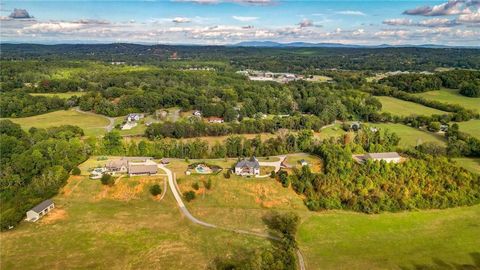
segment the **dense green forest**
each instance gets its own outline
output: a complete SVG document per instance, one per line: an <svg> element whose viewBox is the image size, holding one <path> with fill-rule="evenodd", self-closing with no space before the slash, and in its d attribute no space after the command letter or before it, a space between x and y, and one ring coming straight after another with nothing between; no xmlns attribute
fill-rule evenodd
<svg viewBox="0 0 480 270"><path fill-rule="evenodd" d="M216 46L194 46L150 45L124 44L117 44L82 44L68 45L2 44L2 54L1 59L7 60L42 59L54 60L63 59L73 60L116 61L125 61L131 64L139 64L144 63L153 64L172 65L167 61L175 51L181 61L218 61L226 63L236 69L242 69L246 68L279 72L302 72L306 70L327 69L376 70L391 71L402 70L431 71L439 67L451 67L480 69L480 54L478 49L454 48L421 48L415 47L393 48L263 48ZM216 68L225 68L225 65L215 65Z"/></svg>

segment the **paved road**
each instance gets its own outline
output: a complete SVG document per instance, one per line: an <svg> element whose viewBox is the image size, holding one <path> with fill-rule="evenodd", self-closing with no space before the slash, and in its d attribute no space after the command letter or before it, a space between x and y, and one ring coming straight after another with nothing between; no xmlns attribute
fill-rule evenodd
<svg viewBox="0 0 480 270"><path fill-rule="evenodd" d="M281 168L281 164L286 158L286 156L284 155L282 156L277 156L279 159L279 161L271 162L259 162L260 166L276 167L275 168L275 172L278 172Z"/></svg>
<svg viewBox="0 0 480 270"><path fill-rule="evenodd" d="M238 229L230 229L222 227L202 221L194 217L188 210L182 200L177 183L175 179L176 177L174 173L170 169L166 168L163 164L159 164L158 168L166 172L170 189L171 190L178 205L182 213L192 222L206 227L215 228L221 229L237 233L251 235L274 240L279 240L279 238L266 234L257 233ZM306 270L305 266L303 256L297 248L297 254L300 270ZM269 163L276 163L280 164L286 157L282 155L280 161L276 162L266 162ZM274 166L272 165L266 165L269 166ZM280 169L280 167L277 168Z"/></svg>
<svg viewBox="0 0 480 270"><path fill-rule="evenodd" d="M105 116L100 114L97 114L92 112L82 111L79 107L75 107L75 111L76 111L80 113L91 115L98 116L102 117L108 120L109 122L109 124L108 125L104 127L108 133L109 132L112 131L114 127L114 118Z"/></svg>

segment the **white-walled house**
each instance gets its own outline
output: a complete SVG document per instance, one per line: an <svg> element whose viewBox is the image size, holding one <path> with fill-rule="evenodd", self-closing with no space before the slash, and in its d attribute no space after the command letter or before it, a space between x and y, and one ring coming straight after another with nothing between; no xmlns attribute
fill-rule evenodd
<svg viewBox="0 0 480 270"><path fill-rule="evenodd" d="M35 222L42 217L52 210L55 206L53 201L51 199L47 199L34 207L26 213L27 218L26 219L26 220L31 222Z"/></svg>
<svg viewBox="0 0 480 270"><path fill-rule="evenodd" d="M249 176L260 175L260 165L258 161L255 157L253 157L249 159L244 159L238 162L235 166L235 174L238 175L245 176Z"/></svg>

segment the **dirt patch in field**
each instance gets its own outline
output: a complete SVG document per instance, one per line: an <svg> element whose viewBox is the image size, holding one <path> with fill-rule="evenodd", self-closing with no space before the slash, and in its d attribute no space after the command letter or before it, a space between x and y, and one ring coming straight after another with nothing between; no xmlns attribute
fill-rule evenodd
<svg viewBox="0 0 480 270"><path fill-rule="evenodd" d="M39 222L42 224L51 224L56 222L67 218L67 214L65 210L60 208L55 208L51 211L41 219L40 220Z"/></svg>
<svg viewBox="0 0 480 270"><path fill-rule="evenodd" d="M280 205L285 204L289 202L289 200L284 198L277 198L273 199L277 193L277 191L271 188L270 188L263 186L258 186L258 185L250 188L255 197L255 202L263 207L267 208L271 208Z"/></svg>
<svg viewBox="0 0 480 270"><path fill-rule="evenodd" d="M134 179L124 178L118 178L113 186L109 187L107 186L103 186L101 192L95 196L95 200L107 199L111 199L123 201L129 201L138 198L141 193L143 193L147 185L154 183L162 184L161 180L154 178L138 178ZM157 199L160 199L159 195Z"/></svg>

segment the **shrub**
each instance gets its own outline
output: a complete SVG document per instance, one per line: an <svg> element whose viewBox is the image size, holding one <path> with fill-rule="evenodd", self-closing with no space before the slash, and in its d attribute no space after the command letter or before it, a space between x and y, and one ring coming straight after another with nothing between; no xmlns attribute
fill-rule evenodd
<svg viewBox="0 0 480 270"><path fill-rule="evenodd" d="M81 170L77 167L74 167L71 172L72 175L76 175L76 176L81 174Z"/></svg>
<svg viewBox="0 0 480 270"><path fill-rule="evenodd" d="M196 195L194 191L186 191L188 192L184 192L183 195L186 201L189 202L193 200L194 198L195 200Z"/></svg>
<svg viewBox="0 0 480 270"><path fill-rule="evenodd" d="M196 182L192 184L192 188L195 190L198 190L199 188L199 184L200 183Z"/></svg>
<svg viewBox="0 0 480 270"><path fill-rule="evenodd" d="M230 170L227 170L225 174L224 172L224 176L227 180L228 179L231 177L231 173Z"/></svg>
<svg viewBox="0 0 480 270"><path fill-rule="evenodd" d="M208 181L204 181L203 183L205 188L208 190L210 190L212 185L212 182L210 178L209 177Z"/></svg>
<svg viewBox="0 0 480 270"><path fill-rule="evenodd" d="M276 176L276 175L275 171L271 171L270 176L270 177L274 179Z"/></svg>
<svg viewBox="0 0 480 270"><path fill-rule="evenodd" d="M101 183L104 185L113 186L115 183L115 179L109 174L103 174L101 178Z"/></svg>
<svg viewBox="0 0 480 270"><path fill-rule="evenodd" d="M154 185L152 185L149 190L150 190L150 193L154 196L156 196L162 193L162 189L161 189L160 185L156 184Z"/></svg>

